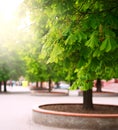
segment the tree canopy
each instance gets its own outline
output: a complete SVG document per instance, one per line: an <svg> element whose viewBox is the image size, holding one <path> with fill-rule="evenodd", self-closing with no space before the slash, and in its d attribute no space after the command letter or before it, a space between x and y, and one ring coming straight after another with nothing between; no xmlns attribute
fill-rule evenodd
<svg viewBox="0 0 118 130"><path fill-rule="evenodd" d="M32 24L35 28L35 34L37 39L42 46L41 57L46 58L47 56L47 63L51 63L55 62L56 63L68 61L68 65L72 64L73 68L73 73L77 74L77 79L73 86L75 88L81 85L81 89L86 90L90 89L92 86L92 81L99 77L106 79L114 78L118 77L118 69L117 65L118 57L117 51L118 45L118 0L98 0L100 1L92 0L37 0L25 0L24 2L30 11ZM67 70L71 69L72 67Z"/></svg>
<svg viewBox="0 0 118 130"><path fill-rule="evenodd" d="M54 74L50 72L56 70L59 75L60 67L61 65L61 71L64 75L66 80L73 80L74 82L72 86L73 89L79 88L84 91L84 109L93 109L92 100L92 94L93 80L98 79L98 78L107 80L113 78L118 78L118 65L117 67L118 59L118 10L118 1L116 0L72 0L24 0L24 3L22 4L22 8L26 13L30 19L30 27L33 28L33 40L37 47L36 54L37 57L31 60L31 66L33 62L34 68L30 70L34 70L38 71L42 68L41 66L44 60L46 65L46 70L52 70L47 72L51 73L50 77ZM39 50L39 56L37 56ZM57 69L51 69L57 67ZM36 55L31 55L34 57Z"/></svg>

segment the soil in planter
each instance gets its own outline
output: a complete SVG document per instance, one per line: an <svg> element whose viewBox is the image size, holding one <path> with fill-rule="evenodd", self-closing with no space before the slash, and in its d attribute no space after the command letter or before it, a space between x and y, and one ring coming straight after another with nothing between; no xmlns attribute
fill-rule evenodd
<svg viewBox="0 0 118 130"><path fill-rule="evenodd" d="M94 110L90 111L83 110L82 108L82 104L53 104L49 105L45 105L40 107L40 108L48 110L57 111L64 112L79 113L84 113L99 114L118 114L118 106L103 105L100 105L94 104Z"/></svg>

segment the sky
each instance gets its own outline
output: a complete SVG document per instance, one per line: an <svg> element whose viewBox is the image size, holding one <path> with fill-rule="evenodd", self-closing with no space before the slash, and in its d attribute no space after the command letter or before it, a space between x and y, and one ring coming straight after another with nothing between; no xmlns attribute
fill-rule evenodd
<svg viewBox="0 0 118 130"><path fill-rule="evenodd" d="M10 20L14 17L14 14L16 10L20 4L23 0L0 0L0 15L3 15L1 16L5 18L3 19Z"/></svg>
<svg viewBox="0 0 118 130"><path fill-rule="evenodd" d="M9 44L11 43L7 41L9 40L7 39L12 39L10 38L14 39L15 35L14 33L16 29L17 31L17 26L19 19L17 15L16 14L17 10L18 11L17 9L21 2L23 2L23 0L0 0L0 45L4 43L4 45Z"/></svg>

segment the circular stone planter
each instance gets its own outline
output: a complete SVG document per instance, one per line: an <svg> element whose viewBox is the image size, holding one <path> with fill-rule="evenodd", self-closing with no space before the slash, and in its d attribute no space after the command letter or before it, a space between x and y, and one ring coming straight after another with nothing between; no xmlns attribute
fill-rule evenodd
<svg viewBox="0 0 118 130"><path fill-rule="evenodd" d="M70 106L70 110L75 109L77 109L76 105L82 105L80 104L68 104L62 103L64 104L51 104L41 105L37 107L33 108L33 114L32 112L33 117L33 121L42 125L56 127L72 129L79 129L94 130L92 129L99 130L104 130L102 129L108 130L112 130L110 129L116 130L118 127L118 113L110 114L99 114L83 113L63 112L63 109L67 110ZM118 106L114 105L106 105L108 106L114 106L117 110L118 108ZM105 105L97 105L100 106L105 106Z"/></svg>

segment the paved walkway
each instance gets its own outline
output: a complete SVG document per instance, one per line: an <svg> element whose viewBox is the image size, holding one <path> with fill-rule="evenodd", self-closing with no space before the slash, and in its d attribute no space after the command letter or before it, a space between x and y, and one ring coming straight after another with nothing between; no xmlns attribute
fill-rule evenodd
<svg viewBox="0 0 118 130"><path fill-rule="evenodd" d="M72 95L68 96L32 96L30 93L28 88L15 87L13 88L8 88L8 90L9 92L5 94L6 93L0 93L0 104L1 102L0 109L0 130L68 130L66 129L65 129L49 127L42 126L38 124L35 124L32 120L32 109L35 105L39 105L45 103L58 103L60 102L67 103L71 102L76 103L82 103L82 97L80 96L75 95L74 96L75 92L70 94ZM118 97L94 97L93 100L94 103L113 104L118 104Z"/></svg>

